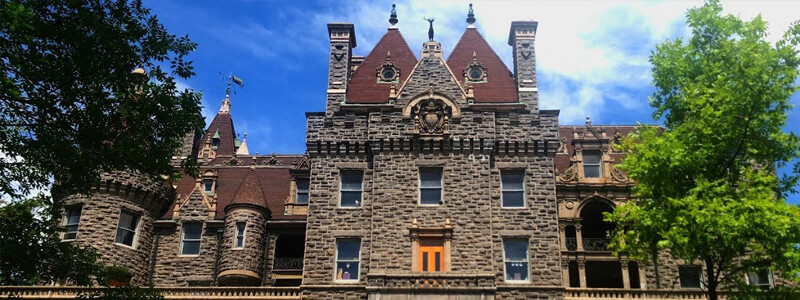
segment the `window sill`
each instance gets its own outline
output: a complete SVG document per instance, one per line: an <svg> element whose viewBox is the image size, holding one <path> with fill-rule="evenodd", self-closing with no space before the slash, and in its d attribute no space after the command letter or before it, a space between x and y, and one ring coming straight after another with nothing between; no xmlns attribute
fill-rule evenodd
<svg viewBox="0 0 800 300"><path fill-rule="evenodd" d="M129 245L118 243L115 242L114 245L122 247L131 249L136 250L136 247Z"/></svg>
<svg viewBox="0 0 800 300"><path fill-rule="evenodd" d="M178 257L196 257L200 256L199 252L198 254L178 254Z"/></svg>
<svg viewBox="0 0 800 300"><path fill-rule="evenodd" d="M533 283L529 280L504 280L504 283L511 284L528 284Z"/></svg>
<svg viewBox="0 0 800 300"><path fill-rule="evenodd" d="M523 210L528 208L526 206L522 206L516 207L518 206L510 207L502 206L500 207L504 210Z"/></svg>
<svg viewBox="0 0 800 300"><path fill-rule="evenodd" d="M243 247L233 247L235 248L231 248L231 250L236 251L242 251L246 249Z"/></svg>
<svg viewBox="0 0 800 300"><path fill-rule="evenodd" d="M362 206L353 207L345 206L337 206L337 209L352 210L356 210L361 209L364 207Z"/></svg>
<svg viewBox="0 0 800 300"><path fill-rule="evenodd" d="M356 279L352 279L350 280L334 280L334 283L338 285L346 285L350 284L351 285L355 285L360 284L360 280Z"/></svg>

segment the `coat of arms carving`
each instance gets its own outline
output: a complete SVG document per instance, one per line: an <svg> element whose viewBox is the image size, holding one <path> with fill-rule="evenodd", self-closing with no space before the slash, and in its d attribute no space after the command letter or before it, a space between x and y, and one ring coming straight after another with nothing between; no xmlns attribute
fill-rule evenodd
<svg viewBox="0 0 800 300"><path fill-rule="evenodd" d="M452 115L451 108L441 101L434 99L427 99L419 102L417 106L412 109L412 114L415 124L415 133L422 134L444 134L448 133L449 120Z"/></svg>

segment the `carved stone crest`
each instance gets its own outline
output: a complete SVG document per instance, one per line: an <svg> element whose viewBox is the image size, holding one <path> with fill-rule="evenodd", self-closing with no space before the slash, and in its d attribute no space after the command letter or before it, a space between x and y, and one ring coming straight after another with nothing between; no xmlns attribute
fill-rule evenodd
<svg viewBox="0 0 800 300"><path fill-rule="evenodd" d="M415 133L424 134L444 134L448 133L449 120L452 114L450 107L438 100L434 99L429 99L427 100L420 101L418 105L412 109L412 114L415 124Z"/></svg>

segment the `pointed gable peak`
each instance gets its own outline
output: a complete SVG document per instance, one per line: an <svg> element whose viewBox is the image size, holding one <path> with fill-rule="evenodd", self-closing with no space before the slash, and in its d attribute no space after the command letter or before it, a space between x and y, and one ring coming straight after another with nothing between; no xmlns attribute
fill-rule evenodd
<svg viewBox="0 0 800 300"><path fill-rule="evenodd" d="M233 198L226 208L226 210L231 206L235 204L242 204L259 206L265 209L267 208L267 202L254 165L251 167L240 185Z"/></svg>
<svg viewBox="0 0 800 300"><path fill-rule="evenodd" d="M516 88L516 84L511 72L506 65L474 26L466 29L460 39L447 59L447 65L453 70L457 80L462 84L473 85L474 98L476 103L514 103L519 102ZM483 70L470 77L466 74L470 66L477 67Z"/></svg>
<svg viewBox="0 0 800 300"><path fill-rule="evenodd" d="M389 28L355 71L348 85L346 97L346 104L370 104L389 103L390 90L393 85L398 85L406 80L417 63L417 60L403 36L397 28ZM396 72L387 78L381 70L384 66L391 68ZM387 62L391 64L383 65Z"/></svg>

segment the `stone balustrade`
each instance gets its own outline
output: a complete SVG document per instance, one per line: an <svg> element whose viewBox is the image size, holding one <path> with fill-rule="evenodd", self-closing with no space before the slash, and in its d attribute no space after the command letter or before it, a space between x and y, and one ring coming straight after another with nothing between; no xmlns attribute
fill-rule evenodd
<svg viewBox="0 0 800 300"><path fill-rule="evenodd" d="M275 300L300 299L301 293L299 287L165 287L158 289L166 299L196 300L203 299L254 299ZM88 294L99 290L96 288L83 287L25 286L0 286L0 298L6 298L13 295L22 299L74 299L77 295Z"/></svg>
<svg viewBox="0 0 800 300"><path fill-rule="evenodd" d="M391 274L383 273L372 273L367 275L369 287L392 288L431 288L435 289L440 288L490 288L494 287L495 274L486 273L405 273Z"/></svg>
<svg viewBox="0 0 800 300"><path fill-rule="evenodd" d="M566 288L564 295L564 300L626 300L630 299L645 300L662 300L666 299L689 300L696 300L707 299L704 292L697 290L692 291L688 290L636 290L593 288L583 288L579 289L573 288ZM726 299L725 295L721 294L719 299Z"/></svg>

